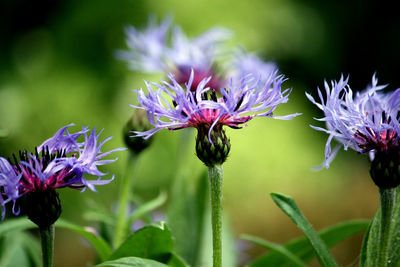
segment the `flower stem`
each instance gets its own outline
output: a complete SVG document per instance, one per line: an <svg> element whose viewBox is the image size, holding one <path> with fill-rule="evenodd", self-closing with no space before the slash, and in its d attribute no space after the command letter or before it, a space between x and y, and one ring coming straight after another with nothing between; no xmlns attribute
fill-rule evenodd
<svg viewBox="0 0 400 267"><path fill-rule="evenodd" d="M43 267L52 267L53 265L54 245L54 224L51 225L47 227L39 227L42 251Z"/></svg>
<svg viewBox="0 0 400 267"><path fill-rule="evenodd" d="M380 188L379 191L380 195L381 213L380 237L379 242L378 266L384 267L388 266L388 262L389 250L390 249L389 244L391 231L391 226L395 203L396 197L396 188L392 188L384 189Z"/></svg>
<svg viewBox="0 0 400 267"><path fill-rule="evenodd" d="M211 202L211 206L212 216L211 215L212 223L213 247L213 267L222 267L222 194L223 174L223 170L222 165L216 165L208 168L208 172L210 183Z"/></svg>
<svg viewBox="0 0 400 267"><path fill-rule="evenodd" d="M125 238L128 231L127 218L127 211L129 204L129 198L132 188L133 174L135 170L138 163L139 155L131 152L128 155L126 171L125 176L120 185L120 193L119 204L115 229L114 241L113 244L115 248L122 244Z"/></svg>

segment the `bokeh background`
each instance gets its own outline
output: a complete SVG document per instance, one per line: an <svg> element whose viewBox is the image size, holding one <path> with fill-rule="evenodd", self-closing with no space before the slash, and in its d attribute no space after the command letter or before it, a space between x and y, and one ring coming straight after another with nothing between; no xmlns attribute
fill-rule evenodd
<svg viewBox="0 0 400 267"><path fill-rule="evenodd" d="M114 54L117 49L126 49L123 27L129 24L138 27L145 27L149 15L154 14L160 19L169 13L189 36L194 36L216 25L232 29L235 34L232 42L241 43L250 51L256 51L265 60L271 60L277 63L281 72L289 78L284 87L293 87L289 103L279 107L276 113L281 115L300 111L303 115L290 121L257 118L242 130L227 130L231 140L232 147L229 159L225 165L224 208L236 236L247 233L281 243L302 234L269 198L269 192L280 192L293 196L314 227L319 229L344 220L372 217L378 208L377 190L369 178L367 158L352 151L340 152L329 170L311 172L311 167L322 163L326 134L312 130L308 124L320 125L311 118L322 115L305 97L304 91L316 94L316 88L323 85L324 80L339 79L341 75L350 75L350 84L353 90L362 90L370 83L373 72L391 90L400 87L400 78L398 74L400 21L397 11L389 2L373 0L329 1L305 0L255 0L243 1L221 0L188 1L124 0L105 1L91 0L57 0L49 1L1 0L0 8L0 156L6 156L23 149L31 150L53 134L59 127L75 122L77 131L82 125L104 129L102 136L114 136L104 149L123 146L121 131L133 110L128 106L137 100L131 89L144 87L143 79L159 81L163 76L137 73L128 70L125 63L115 59ZM135 180L135 194L145 199L155 197L160 190L170 191L176 171L177 161L195 180L204 168L194 153L194 131L190 133L193 143L184 158L177 150L183 130L176 132L163 131L156 135L153 145L145 152ZM82 218L81 213L90 207L89 202L94 201L110 209L115 208L118 185L123 174L127 155L120 151L118 161L104 169L116 175L115 182L97 189L99 193L60 190L64 210L62 217L79 223L90 224ZM83 266L95 258L89 246L76 235L61 231L57 232L55 266ZM363 235L358 235L336 246L332 250L341 266L356 266ZM241 244L241 264L263 252L260 248Z"/></svg>

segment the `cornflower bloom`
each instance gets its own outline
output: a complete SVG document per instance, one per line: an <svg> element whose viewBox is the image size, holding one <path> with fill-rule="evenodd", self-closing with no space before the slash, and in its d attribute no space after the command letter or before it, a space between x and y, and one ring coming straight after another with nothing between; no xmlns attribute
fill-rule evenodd
<svg viewBox="0 0 400 267"><path fill-rule="evenodd" d="M371 175L375 183L380 187L396 187L400 182L400 174L397 168L400 163L400 136L400 89L385 94L380 91L387 86L378 86L376 77L373 75L372 83L365 91L358 93L353 97L353 93L348 84L348 79L341 78L338 82L332 81L331 86L325 83L326 101L319 89L318 92L321 103L316 102L311 95L306 94L310 101L319 107L324 113L325 117L317 120L326 121L326 129L320 127L310 126L317 130L323 131L329 134L325 149L325 159L323 165L328 169L330 163L333 159L338 151L343 146L346 151L350 147L360 153L369 153L372 162L371 167ZM334 138L340 143L332 151L331 147L331 143Z"/></svg>
<svg viewBox="0 0 400 267"><path fill-rule="evenodd" d="M397 188L400 182L400 88L387 94L380 92L387 86L378 86L375 74L372 79L372 83L365 91L358 93L353 97L353 93L348 84L348 79L341 78L338 82L332 81L330 87L325 81L326 100L319 89L318 92L321 103L316 102L313 97L307 94L308 99L324 112L325 117L317 120L326 121L326 128L312 126L315 130L323 131L329 134L325 150L325 159L323 164L327 169L341 146L346 150L350 147L360 153L369 153L371 162L370 174L373 181L379 187L380 207L380 215L375 217L365 237L364 241L366 254L363 264L370 266L388 266L399 261L400 256L396 253L399 249L398 233L391 229L396 229L397 203ZM331 143L334 138L340 143L332 152Z"/></svg>
<svg viewBox="0 0 400 267"><path fill-rule="evenodd" d="M113 180L114 176L110 179L101 181L101 177L107 174L99 171L97 167L103 165L114 162L117 159L105 160L104 157L116 151L123 150L119 148L104 153L100 151L101 147L112 137L107 138L103 141L99 143L99 134L96 134L96 128L88 135L89 129L85 128L75 133L69 133L68 129L72 124L59 129L55 135L44 142L36 148L34 153L30 153L26 151L19 152L19 160L14 153L12 159L7 159L0 157L0 202L2 209L2 219L4 219L5 213L5 205L9 202L13 202L13 213L18 216L21 208L17 208L16 203L20 201L23 209L28 215L28 217L40 227L53 224L58 218L61 212L60 201L55 189L67 187L84 191L88 188L95 191L95 186L107 184ZM84 173L99 177L97 180L87 180L83 177ZM84 137L84 142L78 142L78 138L83 135ZM25 196L27 201L21 199Z"/></svg>
<svg viewBox="0 0 400 267"><path fill-rule="evenodd" d="M147 96L142 89L137 91L139 105L132 107L146 110L150 122L155 128L142 132L134 131L135 136L147 139L162 129L175 130L190 127L196 128L198 133L196 139L196 153L198 157L208 168L210 183L213 238L213 267L220 267L222 263L221 242L222 217L221 206L223 173L222 166L230 151L230 142L225 133L223 126L227 126L236 129L242 128L249 121L255 117L270 117L278 119L291 119L299 114L294 114L281 117L273 115L273 111L279 104L287 102L291 89L281 90L281 86L285 79L281 76L270 75L263 84L252 75L247 75L241 78L239 82L232 80L216 90L207 86L211 76L200 81L193 92L192 90L195 74L193 69L188 81L183 87L172 75L168 76L170 82L165 81L160 84L146 82L148 92Z"/></svg>
<svg viewBox="0 0 400 267"><path fill-rule="evenodd" d="M200 82L206 78L211 77L206 85L211 88L217 90L229 81L226 77L231 77L239 83L241 78L245 75L252 74L263 82L272 74L277 74L277 69L274 63L266 63L261 60L254 54L248 53L242 49L241 51L234 53L234 57L228 60L228 55L232 54L231 51L226 49L226 44L231 35L231 31L220 27L215 27L194 38L190 39L185 35L179 26L171 26L171 20L168 16L158 26L154 17L150 17L148 27L141 31L131 26L126 28L126 41L129 51L117 51L117 58L127 61L131 69L137 71L173 73L175 81L183 85L187 83L190 77L192 68L194 71L194 75L190 90L195 91Z"/></svg>
<svg viewBox="0 0 400 267"><path fill-rule="evenodd" d="M195 75L193 70L188 82L184 87L171 75L168 75L170 82L165 81L160 84L145 82L149 93L146 95L143 90L137 90L139 105L132 107L143 109L147 111L149 121L155 127L145 132L134 131L135 136L139 136L146 139L162 129L175 130L190 127L195 127L198 131L198 144L205 141L211 145L217 145L222 141L227 142L222 126L227 126L235 129L242 128L245 123L255 117L270 117L278 119L291 119L299 114L294 114L286 116L274 116L273 112L278 105L287 102L291 89L287 89L282 92L281 86L285 79L282 75L278 76L271 75L264 84L260 84L257 79L249 75L242 78L240 84L235 83L232 79L223 87L219 88L218 92L206 86L211 77L204 79L199 83L194 92L191 89ZM218 136L220 132L224 136ZM205 136L207 140L203 140Z"/></svg>

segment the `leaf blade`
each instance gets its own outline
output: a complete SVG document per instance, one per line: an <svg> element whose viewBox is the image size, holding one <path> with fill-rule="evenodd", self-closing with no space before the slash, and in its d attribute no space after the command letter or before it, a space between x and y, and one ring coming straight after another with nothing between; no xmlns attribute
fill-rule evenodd
<svg viewBox="0 0 400 267"><path fill-rule="evenodd" d="M290 197L282 194L276 193L270 193L273 200L283 212L287 214L292 221L302 230L310 242L316 253L318 259L322 266L331 267L337 267L338 265L326 246L326 245L318 235L311 225L306 219L298 207L294 200Z"/></svg>

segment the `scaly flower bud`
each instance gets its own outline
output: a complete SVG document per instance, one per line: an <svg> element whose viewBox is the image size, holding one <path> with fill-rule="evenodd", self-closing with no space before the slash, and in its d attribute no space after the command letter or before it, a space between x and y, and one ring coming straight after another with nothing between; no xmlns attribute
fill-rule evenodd
<svg viewBox="0 0 400 267"><path fill-rule="evenodd" d="M198 157L206 166L211 167L220 164L224 163L230 151L230 141L227 137L224 130L222 129L222 125L220 124L217 125L212 129L210 137L212 142L209 141L208 135L210 128L208 125L205 124L197 127L198 133L196 139L196 153Z"/></svg>
<svg viewBox="0 0 400 267"><path fill-rule="evenodd" d="M148 147L151 143L153 139L152 138L148 139L140 138L132 138L132 132L137 131L146 131L151 130L152 126L148 120L145 110L139 109L135 109L135 110L131 117L126 124L123 130L123 135L126 146L133 152L136 154L138 154Z"/></svg>
<svg viewBox="0 0 400 267"><path fill-rule="evenodd" d="M397 187L400 183L400 149L392 149L390 150L386 150L377 152L371 164L370 173L372 179L377 186L384 189L389 188L393 188Z"/></svg>

